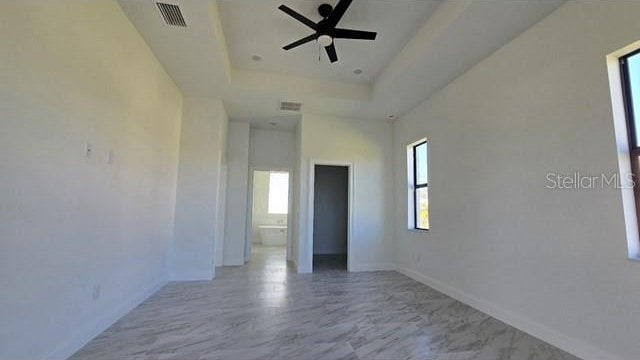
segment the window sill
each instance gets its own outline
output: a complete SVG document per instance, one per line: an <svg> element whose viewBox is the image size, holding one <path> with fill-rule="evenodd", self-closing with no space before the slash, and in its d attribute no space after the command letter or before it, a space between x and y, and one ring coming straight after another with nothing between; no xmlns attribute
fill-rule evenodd
<svg viewBox="0 0 640 360"><path fill-rule="evenodd" d="M419 233L424 234L429 233L429 230L431 229L407 229L407 231L415 233ZM640 262L640 259L639 260Z"/></svg>
<svg viewBox="0 0 640 360"><path fill-rule="evenodd" d="M628 256L628 258L627 258L629 261L640 262L640 255L635 255L637 256Z"/></svg>

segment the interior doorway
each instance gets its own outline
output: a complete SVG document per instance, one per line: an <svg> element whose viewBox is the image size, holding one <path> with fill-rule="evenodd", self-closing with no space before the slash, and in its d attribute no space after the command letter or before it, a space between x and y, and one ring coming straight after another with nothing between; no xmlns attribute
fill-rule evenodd
<svg viewBox="0 0 640 360"><path fill-rule="evenodd" d="M272 259L278 257L286 265L289 239L289 220L290 186L289 171L279 170L253 170L251 181L251 195L249 203L249 214L245 250L245 261L252 260L252 254L262 254Z"/></svg>
<svg viewBox="0 0 640 360"><path fill-rule="evenodd" d="M337 165L321 165L317 164L314 168L313 209L313 271L322 270L348 270L349 206L349 167Z"/></svg>

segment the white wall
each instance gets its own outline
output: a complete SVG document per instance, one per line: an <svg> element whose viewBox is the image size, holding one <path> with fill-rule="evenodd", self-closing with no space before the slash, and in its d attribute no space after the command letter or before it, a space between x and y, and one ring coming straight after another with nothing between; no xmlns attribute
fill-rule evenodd
<svg viewBox="0 0 640 360"><path fill-rule="evenodd" d="M216 237L220 235L218 228L218 205L223 202L219 197L219 191L223 185L221 177L222 159L224 158L227 116L221 101L216 99L184 97L178 181L176 195L175 230L173 247L172 276L173 280L201 280L212 279L215 275L215 251L222 251L222 239L216 242Z"/></svg>
<svg viewBox="0 0 640 360"><path fill-rule="evenodd" d="M296 126L295 137L295 160L293 168L293 172L290 176L291 198L290 214L291 214L290 220L288 226L288 236L290 237L289 246L287 253L287 259L293 262L295 267L298 271L301 270L298 262L298 258L300 253L301 228L300 227L300 207L302 199L301 191L302 175L301 169L302 161L302 131L303 125L301 120Z"/></svg>
<svg viewBox="0 0 640 360"><path fill-rule="evenodd" d="M269 169L280 169L291 168L295 161L296 152L295 151L295 134L292 132L269 130L255 129L250 129L250 145L249 161L250 167L266 170Z"/></svg>
<svg viewBox="0 0 640 360"><path fill-rule="evenodd" d="M231 121L228 125L227 158L227 188L226 205L225 228L224 251L224 265L240 265L244 264L245 258L245 246L247 215L248 162L249 158L249 124L245 123Z"/></svg>
<svg viewBox="0 0 640 360"><path fill-rule="evenodd" d="M266 171L254 171L253 182L252 212L251 217L252 230L250 234L252 243L261 243L260 235L258 231L260 225L287 225L287 214L271 214L268 212L269 194L270 172Z"/></svg>
<svg viewBox="0 0 640 360"><path fill-rule="evenodd" d="M567 3L541 22L462 76L396 123L394 127L396 222L397 228L396 245L399 265L403 271L519 327L588 360L640 358L637 329L640 325L640 263L627 260L625 230L620 191L615 189L593 190L551 190L545 188L547 172L598 174L616 172L618 167L605 55L640 38L640 2L579 2ZM406 144L425 136L430 140L430 177L431 230L428 234L406 231Z"/></svg>
<svg viewBox="0 0 640 360"><path fill-rule="evenodd" d="M0 310L0 359L65 358L167 281L167 257L172 236L181 111L181 94L115 2L24 2L0 2L0 154ZM85 143L92 143L93 149L90 159L85 156ZM94 286L100 286L99 297L93 300ZM108 162L110 150L114 153L112 163Z"/></svg>
<svg viewBox="0 0 640 360"><path fill-rule="evenodd" d="M314 160L348 162L353 163L354 175L354 186L352 235L349 256L352 271L390 269L394 267L393 224L393 205L392 162L392 147L391 124L380 122L344 119L308 114L303 114L300 132L300 176L298 180L300 187L300 193L296 195L299 217L299 227L294 230L298 237L294 242L297 258L298 270L302 272L311 272L312 239L308 237L309 215L308 210L310 161Z"/></svg>
<svg viewBox="0 0 640 360"><path fill-rule="evenodd" d="M225 231L227 180L227 147L228 125L228 118L225 110L224 116L223 127L220 131L220 149L221 149L218 162L220 165L219 178L217 190L216 223L215 252L214 257L216 266L222 266L224 263L224 253Z"/></svg>

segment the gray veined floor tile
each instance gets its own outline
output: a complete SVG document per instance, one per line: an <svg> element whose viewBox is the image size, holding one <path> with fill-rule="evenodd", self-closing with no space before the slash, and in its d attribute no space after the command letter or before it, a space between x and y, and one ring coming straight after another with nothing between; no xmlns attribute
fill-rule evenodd
<svg viewBox="0 0 640 360"><path fill-rule="evenodd" d="M310 345L284 346L280 348L277 355L279 359L319 360L357 360L359 359L351 346L345 342L336 342L332 343L322 343Z"/></svg>
<svg viewBox="0 0 640 360"><path fill-rule="evenodd" d="M312 274L296 274L285 263L284 249L256 247L252 262L242 267L221 268L215 281L172 283L167 285L72 356L73 360L110 360L114 359L133 360L270 360L296 359L327 360L552 360L580 360L445 295L396 272L371 272L353 273L322 267Z"/></svg>

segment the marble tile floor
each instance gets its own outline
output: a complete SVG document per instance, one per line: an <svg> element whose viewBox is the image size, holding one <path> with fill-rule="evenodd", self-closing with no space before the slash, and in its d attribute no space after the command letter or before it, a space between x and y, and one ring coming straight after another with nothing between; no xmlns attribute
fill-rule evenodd
<svg viewBox="0 0 640 360"><path fill-rule="evenodd" d="M297 274L285 263L284 248L254 250L253 259L247 266L219 268L215 281L177 282L168 284L72 356L73 360L91 359L154 360L198 360L307 359L311 360L358 359L387 360L579 360L566 353L396 272L376 272L350 273L333 269L319 270L311 274Z"/></svg>

